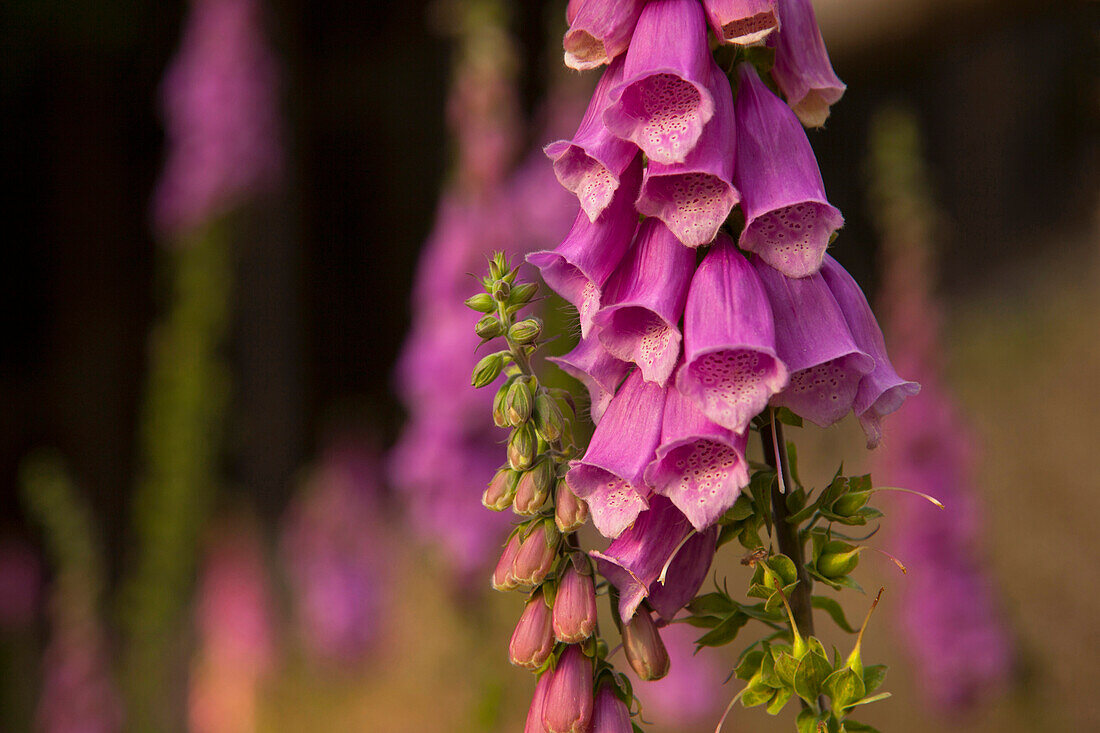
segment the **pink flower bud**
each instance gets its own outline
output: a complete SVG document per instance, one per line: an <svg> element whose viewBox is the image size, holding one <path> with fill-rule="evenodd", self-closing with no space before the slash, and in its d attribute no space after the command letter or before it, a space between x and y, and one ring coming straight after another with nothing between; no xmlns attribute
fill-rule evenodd
<svg viewBox="0 0 1100 733"><path fill-rule="evenodd" d="M509 647L509 656L512 664L532 670L536 670L544 664L549 657L554 647L554 636L551 630L551 612L544 599L543 594L539 592L529 600L514 630Z"/></svg>
<svg viewBox="0 0 1100 733"><path fill-rule="evenodd" d="M574 565L570 564L559 586L552 614L554 636L561 642L578 643L588 638L595 630L597 615L595 590L592 575L579 573Z"/></svg>
<svg viewBox="0 0 1100 733"><path fill-rule="evenodd" d="M623 647L627 658L633 670L642 680L651 681L663 678L669 672L670 662L668 653L662 641L658 630L649 613L644 610L639 610L628 623L624 625L622 632Z"/></svg>
<svg viewBox="0 0 1100 733"><path fill-rule="evenodd" d="M588 517L588 509L586 503L575 495L569 487L566 481L563 479L558 482L555 500L555 520L557 528L564 533L576 530L586 522Z"/></svg>
<svg viewBox="0 0 1100 733"><path fill-rule="evenodd" d="M592 680L592 666L590 661L582 652L579 646L571 645L562 655L552 675L543 710L543 721L548 733L587 733L593 710Z"/></svg>
<svg viewBox="0 0 1100 733"><path fill-rule="evenodd" d="M540 522L530 534L522 541L512 566L511 576L519 585L532 586L540 584L550 571L556 559L560 536L552 522Z"/></svg>
<svg viewBox="0 0 1100 733"><path fill-rule="evenodd" d="M591 726L589 733L632 733L632 727L629 711L626 704L615 695L610 686L604 685L596 695Z"/></svg>
<svg viewBox="0 0 1100 733"><path fill-rule="evenodd" d="M525 725L524 733L546 733L546 727L543 722L543 712L547 695L553 675L553 672L545 672L537 681Z"/></svg>
<svg viewBox="0 0 1100 733"><path fill-rule="evenodd" d="M514 590L518 585L513 574L512 568L520 547L520 537L518 533L510 538L500 558L492 576L492 586L495 590L502 591Z"/></svg>

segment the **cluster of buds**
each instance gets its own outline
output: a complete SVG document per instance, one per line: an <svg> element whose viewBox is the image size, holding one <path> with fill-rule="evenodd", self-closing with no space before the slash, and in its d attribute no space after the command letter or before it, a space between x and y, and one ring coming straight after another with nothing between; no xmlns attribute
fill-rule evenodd
<svg viewBox="0 0 1100 733"><path fill-rule="evenodd" d="M529 596L509 644L510 663L539 675L525 730L554 733L630 733L630 684L607 663L607 645L598 635L595 576L591 560L580 550L574 532L588 520L587 504L573 493L564 477L576 449L572 434L575 412L569 392L541 385L531 368L531 359L538 347L543 323L537 318L518 318L518 314L536 295L537 285L517 281L518 269L510 269L504 254L492 256L483 291L466 300L466 305L483 315L474 328L484 343L503 337L506 347L482 358L475 367L470 381L477 388L486 387L504 377L493 400L493 423L511 431L507 443L507 463L499 468L482 496L484 507L499 512L510 508L521 519L508 539L491 579L494 590L526 592ZM624 646L635 670L650 669L648 679L667 671L667 656L655 631L641 627L623 630Z"/></svg>

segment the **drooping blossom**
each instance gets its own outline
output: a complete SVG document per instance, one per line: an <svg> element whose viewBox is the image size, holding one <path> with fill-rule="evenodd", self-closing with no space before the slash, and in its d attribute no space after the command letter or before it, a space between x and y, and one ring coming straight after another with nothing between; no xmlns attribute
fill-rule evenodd
<svg viewBox="0 0 1100 733"><path fill-rule="evenodd" d="M618 388L630 370L630 364L612 356L600 342L597 336L594 334L587 338L581 338L573 350L561 357L551 357L547 359L586 386L590 398L589 405L590 416L594 424L598 425Z"/></svg>
<svg viewBox="0 0 1100 733"><path fill-rule="evenodd" d="M168 151L164 170L153 199L155 225L164 233L188 230L240 204L247 197L269 193L278 185L284 169L277 64L264 39L261 6L257 0L194 0L178 54L165 76L162 93Z"/></svg>
<svg viewBox="0 0 1100 733"><path fill-rule="evenodd" d="M567 20L570 26L563 40L565 64L571 68L579 70L591 69L609 63L627 49L646 0L585 0L577 5L575 12L570 12Z"/></svg>
<svg viewBox="0 0 1100 733"><path fill-rule="evenodd" d="M838 102L847 86L834 73L819 29L811 0L777 0L780 22L779 31L769 39L769 44L775 47L776 53L772 76L798 118L806 127L821 127L830 114L830 107Z"/></svg>
<svg viewBox="0 0 1100 733"><path fill-rule="evenodd" d="M327 447L285 515L280 547L292 593L293 608L299 634L310 654L322 661L348 663L359 661L369 650L372 643L383 633L388 611L386 605L389 582L387 556L390 539L380 495L382 476L380 458L358 440L343 438Z"/></svg>
<svg viewBox="0 0 1100 733"><path fill-rule="evenodd" d="M743 63L738 66L739 86L736 101L737 156L734 181L740 193L745 222L739 243L743 249L756 253L767 263L789 277L800 278L817 272L832 234L844 224L840 212L828 202L815 156L802 127L788 106L768 89L751 64Z"/></svg>
<svg viewBox="0 0 1100 733"><path fill-rule="evenodd" d="M256 529L245 522L235 522L222 528L211 544L200 577L196 618L198 650L191 673L188 706L189 729L198 733L233 733L257 728L260 687L273 668L274 654L269 594L262 549Z"/></svg>
<svg viewBox="0 0 1100 733"><path fill-rule="evenodd" d="M771 35L779 25L779 16L777 10L777 0L703 0L707 18L715 35L721 42L742 45L749 45L758 43Z"/></svg>

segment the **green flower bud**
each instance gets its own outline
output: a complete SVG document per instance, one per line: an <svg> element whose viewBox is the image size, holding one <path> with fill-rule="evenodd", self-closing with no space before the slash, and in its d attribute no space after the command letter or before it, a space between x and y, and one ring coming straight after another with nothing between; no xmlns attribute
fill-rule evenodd
<svg viewBox="0 0 1100 733"><path fill-rule="evenodd" d="M531 467L535 459L537 447L537 440L533 430L529 424L524 424L514 430L509 442L507 451L509 463L514 470L523 471Z"/></svg>
<svg viewBox="0 0 1100 733"><path fill-rule="evenodd" d="M464 301L466 306L476 311L484 313L490 313L496 309L496 305L491 296L487 293L478 293Z"/></svg>
<svg viewBox="0 0 1100 733"><path fill-rule="evenodd" d="M541 460L531 469L525 472L520 476L517 486L512 510L521 515L533 515L538 513L546 502L550 494L550 489L554 479L554 468L549 460Z"/></svg>
<svg viewBox="0 0 1100 733"><path fill-rule="evenodd" d="M511 426L518 426L524 424L531 417L534 399L532 395L531 387L526 379L521 378L513 382L507 393L504 404L505 416Z"/></svg>
<svg viewBox="0 0 1100 733"><path fill-rule="evenodd" d="M859 491L855 492L850 492L840 497L832 506L831 510L834 514L845 517L853 516L862 508L866 505L872 492L868 491Z"/></svg>
<svg viewBox="0 0 1100 733"><path fill-rule="evenodd" d="M528 344L534 341L541 333L543 325L541 320L537 318L529 318L513 324L509 330L508 336L511 341L520 344Z"/></svg>
<svg viewBox="0 0 1100 733"><path fill-rule="evenodd" d="M564 428L565 422L561 411L555 400L547 393L543 391L536 397L533 412L533 422L538 435L549 443L553 443L561 438Z"/></svg>
<svg viewBox="0 0 1100 733"><path fill-rule="evenodd" d="M527 304L537 292L539 286L535 283L522 283L512 288L506 303L510 306Z"/></svg>
<svg viewBox="0 0 1100 733"><path fill-rule="evenodd" d="M476 388L482 388L492 383L500 374L504 365L504 354L500 352L489 355L481 359L474 368L472 375L472 385Z"/></svg>
<svg viewBox="0 0 1100 733"><path fill-rule="evenodd" d="M498 280L493 284L492 295L493 300L498 301L505 301L509 296L511 289L509 283L503 280Z"/></svg>
<svg viewBox="0 0 1100 733"><path fill-rule="evenodd" d="M502 335L504 331L503 326L499 319L495 315L489 314L480 319L475 327L475 331L478 336L483 339L490 339L498 337Z"/></svg>
<svg viewBox="0 0 1100 733"><path fill-rule="evenodd" d="M495 280L501 278L509 271L506 256L503 252L497 252L490 258L489 265L489 269L490 277Z"/></svg>
<svg viewBox="0 0 1100 733"><path fill-rule="evenodd" d="M826 544L817 561L817 570L823 576L830 579L835 579L848 575L858 565L859 557L862 547L853 547L837 540Z"/></svg>
<svg viewBox="0 0 1100 733"><path fill-rule="evenodd" d="M483 494L482 502L485 507L494 511L502 511L512 504L517 491L517 487L520 477L519 473L507 467L503 467L496 473Z"/></svg>
<svg viewBox="0 0 1100 733"><path fill-rule="evenodd" d="M501 428L510 427L505 412L505 401L509 390L513 382L507 380L498 390L494 398L492 412L494 425Z"/></svg>

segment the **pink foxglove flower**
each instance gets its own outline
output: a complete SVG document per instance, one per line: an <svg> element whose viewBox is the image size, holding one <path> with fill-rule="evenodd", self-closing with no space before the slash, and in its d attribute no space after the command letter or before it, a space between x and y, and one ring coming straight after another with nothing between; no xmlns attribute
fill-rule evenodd
<svg viewBox="0 0 1100 733"><path fill-rule="evenodd" d="M844 224L840 212L828 202L815 156L802 127L789 108L766 87L751 64L743 63L738 66L739 86L736 101L737 152L735 183L741 195L746 224L739 239L741 248L756 253L766 262L789 277L804 277L818 270L832 234Z"/></svg>
<svg viewBox="0 0 1100 733"><path fill-rule="evenodd" d="M749 479L746 459L747 433L739 434L709 421L695 403L674 387L667 389L661 440L654 460L646 470L645 479L657 493L668 497L698 531L702 531L715 522L734 502Z"/></svg>
<svg viewBox="0 0 1100 733"><path fill-rule="evenodd" d="M596 597L593 576L587 571L582 573L571 563L560 582L554 604L552 616L554 635L557 640L566 643L579 643L590 637L595 630L597 621Z"/></svg>
<svg viewBox="0 0 1100 733"><path fill-rule="evenodd" d="M596 695L594 705L590 733L632 733L633 730L629 711L625 703L616 696L609 685L604 685Z"/></svg>
<svg viewBox="0 0 1100 733"><path fill-rule="evenodd" d="M632 669L644 681L658 680L666 676L669 670L670 660L659 631L648 610L641 610L623 625L622 636L624 653Z"/></svg>
<svg viewBox="0 0 1100 733"><path fill-rule="evenodd" d="M835 75L817 23L811 0L778 0L780 19L779 32L768 41L776 47L776 55L772 76L801 122L808 127L821 127L828 117L831 105L837 104L847 86Z"/></svg>
<svg viewBox="0 0 1100 733"><path fill-rule="evenodd" d="M599 327L599 340L614 357L637 364L644 379L662 385L666 384L675 368L680 350L681 336L678 324L682 314L695 262L695 252L681 244L665 225L655 218L648 218L639 226L636 243L607 282L601 297L601 309L594 317L594 324Z"/></svg>
<svg viewBox="0 0 1100 733"><path fill-rule="evenodd" d="M552 251L540 251L528 255L527 261L539 268L546 283L576 307L579 313L582 336L587 337L592 328L594 315L600 306L602 288L630 247L637 225L637 215L633 206L641 179L641 155L636 155L635 160L625 169L611 202L594 223L583 211L578 214L571 230L559 246Z"/></svg>
<svg viewBox="0 0 1100 733"><path fill-rule="evenodd" d="M768 37L780 25L775 0L703 0L707 18L715 35L721 42L742 45L748 45L758 43Z"/></svg>
<svg viewBox="0 0 1100 733"><path fill-rule="evenodd" d="M753 417L763 410L771 396L787 385L787 367L776 355L774 319L764 289L756 272L725 235L720 236L694 274L685 309L684 329L685 363L678 372L676 383L679 390L696 402L709 419L738 433L744 433Z"/></svg>
<svg viewBox="0 0 1100 733"><path fill-rule="evenodd" d="M600 573L619 590L619 617L625 622L632 618L642 601L647 598L664 619L671 620L675 613L693 598L704 581L714 554L717 535L716 527L694 535L691 523L665 496L654 496L650 501L650 509L644 513L603 552L590 553L597 563ZM668 568L662 583L658 581L667 563Z"/></svg>
<svg viewBox="0 0 1100 733"><path fill-rule="evenodd" d="M565 355L547 359L585 385L590 397L589 411L593 423L598 425L618 388L627 375L630 369L629 363L613 357L600 342L595 333L586 338L582 338L574 349Z"/></svg>
<svg viewBox="0 0 1100 733"><path fill-rule="evenodd" d="M715 102L709 89L711 60L702 8L697 0L650 0L642 12L626 55L622 84L612 92L612 103L605 113L604 122L612 133L635 143L653 161L665 164L683 162L699 140L704 127L715 113Z"/></svg>
<svg viewBox="0 0 1100 733"><path fill-rule="evenodd" d="M868 448L875 448L882 438L881 419L901 407L906 398L916 395L920 390L920 385L915 382L902 379L895 370L888 355L883 334L862 290L851 275L831 256L826 255L820 272L839 305L858 347L872 356L875 362L874 369L861 380L852 406L866 435Z"/></svg>
<svg viewBox="0 0 1100 733"><path fill-rule="evenodd" d="M0 536L0 632L21 630L31 625L39 609L42 586L42 570L39 558L30 545L12 536Z"/></svg>
<svg viewBox="0 0 1100 733"><path fill-rule="evenodd" d="M567 478L569 485L579 497L586 500L596 528L607 537L618 537L648 506L648 489L643 482L643 473L659 443L665 390L657 385L643 380L640 372L635 371L626 381L611 403L594 433L583 459L571 461Z"/></svg>
<svg viewBox="0 0 1100 733"><path fill-rule="evenodd" d="M553 676L551 672L547 671L538 678L525 723L524 733L547 733L547 729L543 721L543 712L547 695Z"/></svg>
<svg viewBox="0 0 1100 733"><path fill-rule="evenodd" d="M554 173L563 186L578 197L581 206L591 222L595 222L610 203L624 171L637 155L637 145L610 134L603 122L604 113L610 103L610 91L622 81L623 59L616 59L603 74L593 93L587 109L572 139L552 142L544 148L544 152L553 162Z"/></svg>
<svg viewBox="0 0 1100 733"><path fill-rule="evenodd" d="M842 419L852 408L861 380L875 368L875 359L857 346L837 302L820 274L797 279L787 277L756 258L754 264L766 291L775 317L777 352L791 373L789 386L771 399L773 404L786 407L819 426L826 427Z"/></svg>
<svg viewBox="0 0 1100 733"><path fill-rule="evenodd" d="M627 49L646 0L583 0L571 11L567 12L567 20L570 26L563 40L565 66L578 70L592 69L612 61Z"/></svg>
<svg viewBox="0 0 1100 733"><path fill-rule="evenodd" d="M636 206L640 214L660 218L685 246L696 247L710 243L740 197L733 184L736 137L735 133L732 90L724 73L712 61L708 87L715 104L714 117L705 126L698 141L682 162L667 164L653 161L647 167Z"/></svg>
<svg viewBox="0 0 1100 733"><path fill-rule="evenodd" d="M559 659L556 667L552 672L542 711L543 723L548 733L587 733L593 710L593 676L592 663L583 653L578 645L569 645Z"/></svg>
<svg viewBox="0 0 1100 733"><path fill-rule="evenodd" d="M509 658L512 664L532 670L536 670L546 662L554 648L555 638L551 625L551 610L547 605L541 592L535 594L527 603L514 630L509 647Z"/></svg>

